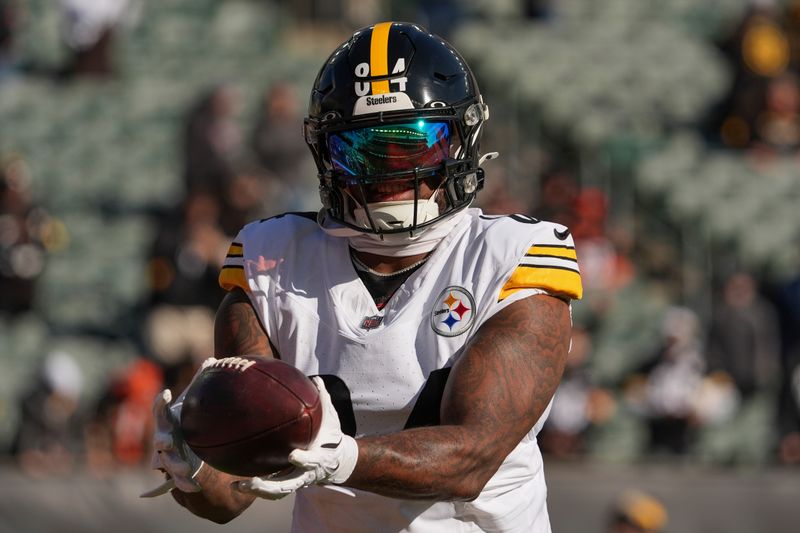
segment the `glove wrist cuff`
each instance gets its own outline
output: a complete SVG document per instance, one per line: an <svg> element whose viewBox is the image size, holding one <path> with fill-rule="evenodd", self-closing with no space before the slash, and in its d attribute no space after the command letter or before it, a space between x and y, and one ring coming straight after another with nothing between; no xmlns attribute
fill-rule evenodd
<svg viewBox="0 0 800 533"><path fill-rule="evenodd" d="M339 460L339 465L330 479L330 483L339 484L346 482L350 477L355 469L359 455L359 449L356 440L348 435L342 435L342 441L340 444L341 452Z"/></svg>

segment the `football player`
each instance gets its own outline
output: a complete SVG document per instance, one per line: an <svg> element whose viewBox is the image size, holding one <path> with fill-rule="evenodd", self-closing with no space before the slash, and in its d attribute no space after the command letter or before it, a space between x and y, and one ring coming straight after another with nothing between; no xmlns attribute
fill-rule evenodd
<svg viewBox="0 0 800 533"><path fill-rule="evenodd" d="M567 228L523 215L489 216L470 206L484 182L483 161L496 155L479 153L479 138L490 112L464 59L445 41L414 24L385 22L358 31L330 55L315 80L304 135L318 165L322 208L318 213L289 213L246 225L231 245L219 282L229 292L219 307L215 327L216 356L255 354L283 359L315 378L325 409L321 431L308 450L295 450L289 457L295 468L285 476L237 479L200 463L173 432L177 411L166 390L153 406L158 420L154 466L168 473L174 499L194 513L222 523L240 514L257 498L276 499L294 493L294 532L349 531L469 532L494 531L537 533L550 531L542 459L536 440L563 370L570 340L570 301L581 297L582 288L573 241Z"/></svg>

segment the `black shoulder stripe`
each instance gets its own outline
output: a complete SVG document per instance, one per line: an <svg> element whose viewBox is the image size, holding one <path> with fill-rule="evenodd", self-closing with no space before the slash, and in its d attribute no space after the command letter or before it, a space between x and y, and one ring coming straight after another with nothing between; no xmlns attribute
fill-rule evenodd
<svg viewBox="0 0 800 533"><path fill-rule="evenodd" d="M571 268L562 266L548 265L519 264L517 267L518 268L546 269L561 270L572 272L580 275L580 272L578 270Z"/></svg>
<svg viewBox="0 0 800 533"><path fill-rule="evenodd" d="M531 247L540 247L553 248L566 249L573 250L576 248L573 246L568 245L548 244L540 243L538 244L532 244Z"/></svg>
<svg viewBox="0 0 800 533"><path fill-rule="evenodd" d="M573 258L556 255L546 254L531 254L529 253L524 256L527 257L532 257L549 258L562 260L576 262L577 264L577 259Z"/></svg>
<svg viewBox="0 0 800 533"><path fill-rule="evenodd" d="M281 218L288 215L291 216L296 216L304 218L316 223L317 219L317 212L288 212L277 215L268 218L260 219L259 222L264 222L269 220Z"/></svg>
<svg viewBox="0 0 800 533"><path fill-rule="evenodd" d="M526 224L537 224L541 222L541 220L531 216L522 214L495 215L488 215L482 214L478 217L484 220L494 220L500 218L509 218L518 222Z"/></svg>

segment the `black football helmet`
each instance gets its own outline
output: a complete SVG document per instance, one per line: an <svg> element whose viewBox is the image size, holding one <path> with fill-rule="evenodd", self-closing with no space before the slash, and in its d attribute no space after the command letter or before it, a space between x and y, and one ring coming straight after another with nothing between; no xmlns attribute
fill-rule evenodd
<svg viewBox="0 0 800 533"><path fill-rule="evenodd" d="M322 67L313 85L304 134L318 167L321 199L326 217L360 232L382 234L414 233L446 218L469 205L483 185L484 171L480 168L479 141L483 123L489 116L488 107L483 101L473 74L460 54L445 40L412 23L384 22L357 31L333 52Z"/></svg>

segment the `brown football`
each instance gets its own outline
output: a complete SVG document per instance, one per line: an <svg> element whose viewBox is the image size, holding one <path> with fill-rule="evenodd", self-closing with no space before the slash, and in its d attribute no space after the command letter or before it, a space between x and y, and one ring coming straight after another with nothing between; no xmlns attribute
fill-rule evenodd
<svg viewBox="0 0 800 533"><path fill-rule="evenodd" d="M307 448L318 432L322 416L322 408L317 388L309 378L296 368L279 360L244 356L220 359L197 376L187 391L181 409L180 426L184 440L200 458L216 469L239 476L261 476L277 472L291 466L287 456L295 448Z"/></svg>

